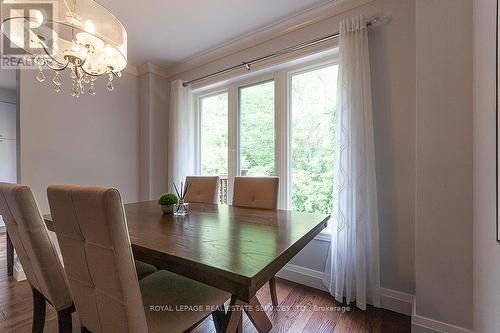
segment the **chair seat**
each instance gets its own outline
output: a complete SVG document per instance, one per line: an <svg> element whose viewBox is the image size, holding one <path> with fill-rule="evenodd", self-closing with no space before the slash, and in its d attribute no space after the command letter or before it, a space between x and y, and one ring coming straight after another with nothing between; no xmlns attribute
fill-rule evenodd
<svg viewBox="0 0 500 333"><path fill-rule="evenodd" d="M149 332L155 333L158 332L183 332L209 315L232 296L230 294L204 284L181 276L167 271L162 270L152 274L145 278L139 281L147 322ZM196 309L186 309L187 306L196 306Z"/></svg>
<svg viewBox="0 0 500 333"><path fill-rule="evenodd" d="M135 266L138 278L140 280L148 276L149 275L158 271L156 267L154 266L138 260L135 260Z"/></svg>

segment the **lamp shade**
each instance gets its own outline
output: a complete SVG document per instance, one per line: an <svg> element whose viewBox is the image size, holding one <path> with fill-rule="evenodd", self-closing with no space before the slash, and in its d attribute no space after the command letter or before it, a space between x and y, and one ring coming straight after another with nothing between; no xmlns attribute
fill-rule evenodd
<svg viewBox="0 0 500 333"><path fill-rule="evenodd" d="M25 50L31 55L35 55L42 50L55 62L54 66L65 66L70 59L78 58L77 62L85 72L91 75L101 75L109 71L118 72L124 69L127 63L127 34L123 25L114 15L101 5L92 0L60 0L54 1L49 10L35 8L28 10L11 10L3 14L1 28L5 35L17 46ZM29 35L29 40L24 37Z"/></svg>

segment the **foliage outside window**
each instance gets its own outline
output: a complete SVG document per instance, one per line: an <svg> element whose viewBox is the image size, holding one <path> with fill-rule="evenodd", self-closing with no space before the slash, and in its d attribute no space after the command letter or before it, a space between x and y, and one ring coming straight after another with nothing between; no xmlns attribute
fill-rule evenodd
<svg viewBox="0 0 500 333"><path fill-rule="evenodd" d="M223 176L228 174L228 94L225 92L219 94L203 97L201 100L201 170L203 175L216 175Z"/></svg>
<svg viewBox="0 0 500 333"><path fill-rule="evenodd" d="M337 66L329 66L292 75L290 79L291 138L292 200L292 209L296 211L323 213L329 214L332 208L333 180L333 162L335 146L336 94L337 82Z"/></svg>
<svg viewBox="0 0 500 333"><path fill-rule="evenodd" d="M240 171L242 176L268 176L275 175L275 128L274 124L275 112L274 89L274 80L254 85L240 88L239 94L240 126Z"/></svg>

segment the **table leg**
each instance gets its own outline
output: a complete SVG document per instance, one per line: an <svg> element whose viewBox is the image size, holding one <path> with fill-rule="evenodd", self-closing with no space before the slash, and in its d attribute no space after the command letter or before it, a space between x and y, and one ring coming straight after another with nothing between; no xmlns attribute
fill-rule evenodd
<svg viewBox="0 0 500 333"><path fill-rule="evenodd" d="M238 299L233 295L231 299L230 305L227 312L227 322L225 332L228 333L242 333L242 319L243 307L245 303Z"/></svg>
<svg viewBox="0 0 500 333"><path fill-rule="evenodd" d="M272 324L266 313L263 308L256 296L254 296L250 301L250 303L244 307L245 312L259 333L266 333L270 331L272 327Z"/></svg>
<svg viewBox="0 0 500 333"><path fill-rule="evenodd" d="M225 333L239 333L242 329L242 314L243 309L259 333L267 333L272 329L272 324L256 296L251 299L249 303L244 302L238 299L233 295L231 299L231 303L227 313L228 318Z"/></svg>
<svg viewBox="0 0 500 333"><path fill-rule="evenodd" d="M14 256L14 248L8 232L6 234L6 238L7 258L7 268L8 276L13 276Z"/></svg>

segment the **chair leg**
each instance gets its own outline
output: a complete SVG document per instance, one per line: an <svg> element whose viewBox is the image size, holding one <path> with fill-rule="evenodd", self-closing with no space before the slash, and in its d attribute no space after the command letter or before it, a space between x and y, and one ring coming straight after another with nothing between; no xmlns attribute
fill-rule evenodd
<svg viewBox="0 0 500 333"><path fill-rule="evenodd" d="M272 303L273 306L276 307L278 306L278 300L277 298L276 283L274 275L269 282L270 291Z"/></svg>
<svg viewBox="0 0 500 333"><path fill-rule="evenodd" d="M82 326L81 329L81 333L91 333L86 327Z"/></svg>
<svg viewBox="0 0 500 333"><path fill-rule="evenodd" d="M14 258L14 248L8 232L6 234L6 240L7 260L7 268L8 276L13 276Z"/></svg>
<svg viewBox="0 0 500 333"><path fill-rule="evenodd" d="M43 333L45 321L46 307L46 302L45 298L39 291L32 287L33 303L33 312L32 333Z"/></svg>
<svg viewBox="0 0 500 333"><path fill-rule="evenodd" d="M74 311L74 306L71 306L71 307L61 310L57 312L58 324L58 333L71 333L72 331L72 314Z"/></svg>

